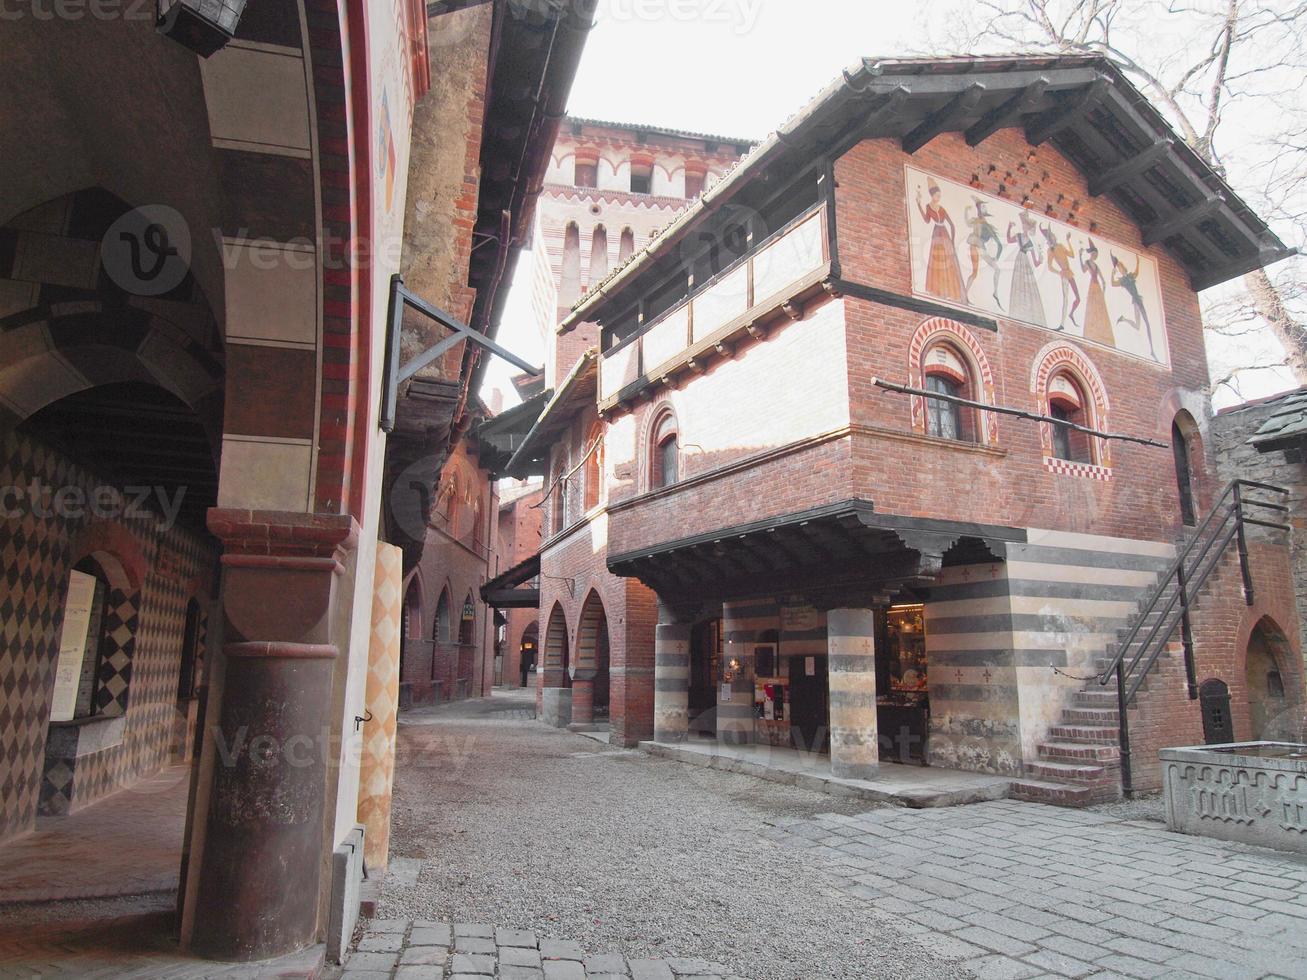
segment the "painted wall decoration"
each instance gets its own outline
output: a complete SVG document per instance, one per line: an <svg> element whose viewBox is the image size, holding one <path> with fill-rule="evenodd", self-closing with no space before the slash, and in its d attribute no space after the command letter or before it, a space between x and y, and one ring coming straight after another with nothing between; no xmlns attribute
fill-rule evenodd
<svg viewBox="0 0 1307 980"><path fill-rule="evenodd" d="M1157 264L1150 256L1003 199L910 167L905 167L913 293L955 306L1048 329L1164 365L1170 363Z"/></svg>

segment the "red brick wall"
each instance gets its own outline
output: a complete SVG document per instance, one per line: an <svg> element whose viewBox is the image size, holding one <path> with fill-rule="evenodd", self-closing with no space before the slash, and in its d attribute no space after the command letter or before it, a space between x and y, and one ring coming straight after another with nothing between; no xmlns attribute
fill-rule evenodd
<svg viewBox="0 0 1307 980"><path fill-rule="evenodd" d="M1263 617L1270 617L1286 636L1294 655L1280 665L1286 692L1301 704L1304 690L1303 665L1293 588L1287 549L1265 541L1251 541L1249 548L1255 603L1251 608L1244 603L1237 550L1232 546L1220 568L1208 582L1194 611L1195 653L1198 683L1217 677L1229 686L1236 741L1251 740L1246 655L1250 636ZM1154 791L1162 789L1158 752L1161 748L1204 744L1200 703L1188 700L1183 653L1177 637L1169 657L1161 660L1138 699L1138 705L1129 715L1135 790Z"/></svg>
<svg viewBox="0 0 1307 980"><path fill-rule="evenodd" d="M421 640L406 644L401 683L410 685L414 704L488 695L493 680L494 634L491 611L480 599L479 589L487 580L494 561L494 523L497 511L488 473L479 469L468 456L465 444L458 445L441 474L442 494L437 498L417 573L422 584ZM433 626L440 595L447 588L451 620L448 643L433 642ZM458 641L463 604L470 593L476 609L472 645L460 645ZM451 489L453 497L452 517L449 505Z"/></svg>

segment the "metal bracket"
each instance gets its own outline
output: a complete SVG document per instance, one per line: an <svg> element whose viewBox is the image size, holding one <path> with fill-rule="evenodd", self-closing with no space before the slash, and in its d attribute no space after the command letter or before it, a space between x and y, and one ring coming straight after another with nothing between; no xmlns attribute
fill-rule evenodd
<svg viewBox="0 0 1307 980"><path fill-rule="evenodd" d="M481 346L532 376L540 376L544 369L532 366L485 335L460 322L451 315L429 303L406 288L400 275L394 274L391 279L387 324L388 332L384 368L380 428L387 433L393 432L396 420L398 390L400 385L437 360L458 343L467 341ZM405 364L400 366L403 313L407 306L452 331L450 335Z"/></svg>

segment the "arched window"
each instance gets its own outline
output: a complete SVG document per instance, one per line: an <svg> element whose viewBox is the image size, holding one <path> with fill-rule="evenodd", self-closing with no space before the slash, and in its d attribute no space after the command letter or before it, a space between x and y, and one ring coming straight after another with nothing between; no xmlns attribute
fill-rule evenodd
<svg viewBox="0 0 1307 980"><path fill-rule="evenodd" d="M452 634L452 622L448 589L443 589L438 601L433 622L433 642L447 644L451 642Z"/></svg>
<svg viewBox="0 0 1307 980"><path fill-rule="evenodd" d="M1187 412L1182 412L1175 417L1172 424L1171 436L1180 510L1183 524L1190 527L1196 524L1196 509L1193 485L1192 456L1189 433L1197 429Z"/></svg>
<svg viewBox="0 0 1307 980"><path fill-rule="evenodd" d="M470 645L474 644L475 628L475 604L471 592L469 592L460 611L459 630L458 641L460 645Z"/></svg>
<svg viewBox="0 0 1307 980"><path fill-rule="evenodd" d="M634 233L632 229L628 227L623 230L621 234L619 252L619 262L624 263L632 256L635 250L635 242Z"/></svg>
<svg viewBox="0 0 1307 980"><path fill-rule="evenodd" d="M923 357L921 368L926 390L955 398L973 400L974 387L971 367L959 351L947 343L938 343L928 349ZM975 410L944 399L926 398L926 433L934 437L962 441L975 441L977 428L974 422Z"/></svg>
<svg viewBox="0 0 1307 980"><path fill-rule="evenodd" d="M584 471L584 508L588 512L599 504L601 497L601 485L603 469L603 457L604 449L602 424L596 423L591 429L586 441L585 450L588 454Z"/></svg>
<svg viewBox="0 0 1307 980"><path fill-rule="evenodd" d="M1067 371L1061 371L1051 377L1048 384L1048 413L1053 419L1092 429L1094 422L1091 403L1086 396L1084 388L1077 378ZM1071 462L1094 463L1092 437L1066 425L1052 425L1052 440L1053 457Z"/></svg>
<svg viewBox="0 0 1307 980"><path fill-rule="evenodd" d="M608 236L606 228L602 224L595 227L592 238L589 274L589 285L591 289L599 284L606 276L609 268L608 257Z"/></svg>
<svg viewBox="0 0 1307 980"><path fill-rule="evenodd" d="M563 530L567 517L566 497L567 493L567 483L566 474L569 468L568 461L565 454L560 453L552 484L551 513L552 531L556 534Z"/></svg>
<svg viewBox="0 0 1307 980"><path fill-rule="evenodd" d="M651 467L651 485L653 489L670 486L676 483L679 477L679 437L675 417L669 412L665 412L659 419L653 429Z"/></svg>
<svg viewBox="0 0 1307 980"><path fill-rule="evenodd" d="M564 233L563 254L561 268L559 295L560 306L570 308L580 296L580 275L581 269L580 246L580 228L574 221L567 225Z"/></svg>

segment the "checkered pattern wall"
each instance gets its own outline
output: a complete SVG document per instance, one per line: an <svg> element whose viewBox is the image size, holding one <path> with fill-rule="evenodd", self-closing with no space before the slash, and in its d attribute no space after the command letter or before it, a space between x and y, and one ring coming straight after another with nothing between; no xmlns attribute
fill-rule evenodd
<svg viewBox="0 0 1307 980"><path fill-rule="evenodd" d="M47 447L11 431L0 440L0 487L24 487L24 498L3 501L8 511L0 517L0 558L3 586L0 596L0 839L32 828L37 813L67 813L159 767L168 757L189 583L210 577L216 545L185 528L164 529L148 514L116 521L130 532L145 558L148 570L139 590L111 587L103 637L102 664L93 698L98 711L127 714L122 742L91 755L75 756L75 739L58 739L47 753L47 728L68 572L82 556L74 552L93 517L64 517L46 503L32 507L34 483L45 488L78 487L86 494L103 482Z"/></svg>

